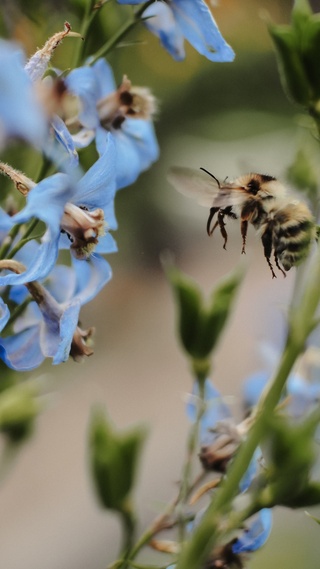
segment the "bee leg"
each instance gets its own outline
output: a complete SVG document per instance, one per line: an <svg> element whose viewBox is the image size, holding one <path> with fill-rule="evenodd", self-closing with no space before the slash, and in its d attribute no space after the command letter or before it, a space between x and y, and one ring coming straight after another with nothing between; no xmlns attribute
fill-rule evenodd
<svg viewBox="0 0 320 569"><path fill-rule="evenodd" d="M271 255L272 251L272 231L271 231L267 229L263 234L261 238L264 250L264 254L272 274L272 278L276 278L276 274L274 272L272 264L270 260Z"/></svg>
<svg viewBox="0 0 320 569"><path fill-rule="evenodd" d="M226 230L225 227L224 219L225 213L223 210L220 210L218 214L218 218L217 222L219 225L221 234L224 239L224 242L223 247L226 251L226 246L228 238L228 235Z"/></svg>
<svg viewBox="0 0 320 569"><path fill-rule="evenodd" d="M278 258L276 253L275 251L274 256L276 266L280 271L283 275L285 277L287 276L285 272L281 267L279 264Z"/></svg>
<svg viewBox="0 0 320 569"><path fill-rule="evenodd" d="M241 226L242 244L242 249L241 254L245 254L246 253L245 249L246 245L246 241L248 226L248 221L246 220L242 220L241 222Z"/></svg>
<svg viewBox="0 0 320 569"><path fill-rule="evenodd" d="M211 223L214 216L217 211L221 208L217 207L213 207L209 209L211 210L210 211L207 223L207 233L210 237L219 223L217 221L215 224L211 229Z"/></svg>

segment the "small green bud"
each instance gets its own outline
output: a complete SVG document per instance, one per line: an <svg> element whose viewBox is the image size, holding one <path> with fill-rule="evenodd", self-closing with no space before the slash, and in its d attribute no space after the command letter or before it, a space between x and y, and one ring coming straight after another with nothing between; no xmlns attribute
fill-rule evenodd
<svg viewBox="0 0 320 569"><path fill-rule="evenodd" d="M0 432L4 433L10 438L15 441L21 440L29 434L39 410L39 405L36 399L35 389L25 384L20 384L9 388L3 391L0 395Z"/></svg>
<svg viewBox="0 0 320 569"><path fill-rule="evenodd" d="M166 273L172 286L175 295L178 314L178 328L180 339L185 350L192 356L194 356L194 347L196 343L197 330L199 323L202 304L202 299L200 291L197 285L189 278L172 265L168 268L166 268Z"/></svg>
<svg viewBox="0 0 320 569"><path fill-rule="evenodd" d="M312 415L302 424L291 426L284 418L276 417L268 418L268 427L264 455L267 461L266 477L269 483L269 492L273 504L279 504L294 508L311 505L320 501L320 487L310 482L312 468L315 462L314 435L319 419L319 410L317 413Z"/></svg>
<svg viewBox="0 0 320 569"><path fill-rule="evenodd" d="M89 445L90 459L94 482L97 493L101 503L105 508L121 512L127 512L127 502L130 493L133 487L135 474L137 463L145 433L142 429L136 429L131 431L124 435L116 433L101 411L95 411L91 420L89 436Z"/></svg>
<svg viewBox="0 0 320 569"><path fill-rule="evenodd" d="M238 270L233 273L219 283L217 287L214 291L208 304L204 301L197 285L190 279L173 266L167 270L167 274L171 283L177 300L177 304L180 339L186 351L192 358L194 362L194 369L201 369L209 371L208 366L208 358L215 347L226 323L231 310L233 301L239 285L242 279L242 273Z"/></svg>
<svg viewBox="0 0 320 569"><path fill-rule="evenodd" d="M296 30L303 29L304 24L309 20L312 15L312 11L308 0L294 0L294 4L292 12L292 22Z"/></svg>
<svg viewBox="0 0 320 569"><path fill-rule="evenodd" d="M203 307L201 323L199 330L197 341L197 357L204 358L210 354L215 347L226 324L232 308L234 299L243 276L242 271L236 270L220 282L213 292L208 306Z"/></svg>

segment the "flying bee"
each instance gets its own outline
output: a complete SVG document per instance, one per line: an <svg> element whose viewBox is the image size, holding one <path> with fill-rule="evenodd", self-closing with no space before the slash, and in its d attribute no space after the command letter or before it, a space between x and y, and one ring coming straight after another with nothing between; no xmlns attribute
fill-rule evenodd
<svg viewBox="0 0 320 569"><path fill-rule="evenodd" d="M207 232L210 237L218 226L224 241L222 248L226 249L228 237L226 229L225 218L240 219L240 227L242 239L242 253L245 253L248 227L249 223L257 230L261 238L264 254L272 274L272 278L277 277L270 259L273 252L275 265L284 276L291 267L299 264L308 255L312 242L316 237L316 228L314 219L308 207L302 202L290 199L286 193L286 188L274 177L267 175L252 173L242 176L231 182L226 181L222 183L211 173L203 168L198 171L193 169L181 167L172 167L169 173L169 180L176 189L185 196L193 198L201 205L210 208L207 224Z"/></svg>

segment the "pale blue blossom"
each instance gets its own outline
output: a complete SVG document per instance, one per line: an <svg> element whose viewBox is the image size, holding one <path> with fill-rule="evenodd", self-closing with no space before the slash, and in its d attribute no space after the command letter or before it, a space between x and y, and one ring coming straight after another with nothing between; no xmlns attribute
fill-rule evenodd
<svg viewBox="0 0 320 569"><path fill-rule="evenodd" d="M69 90L79 97L82 106L78 119L82 125L79 132L73 136L75 144L79 149L86 146L94 139L99 155L104 153L106 147L109 131L114 142L116 151L116 183L117 189L124 187L134 182L142 171L147 169L158 158L159 150L152 122L150 119L114 114L113 100L117 95L117 89L111 68L104 59L100 59L92 67L86 66L74 69L67 77L65 81Z"/></svg>
<svg viewBox="0 0 320 569"><path fill-rule="evenodd" d="M116 222L114 212L115 178L114 160L115 152L112 140L110 140L105 152L84 175L80 180L75 180L73 176L62 173L58 173L43 180L32 188L28 194L26 206L17 214L10 219L11 224L22 224L36 218L45 223L46 230L42 238L36 255L27 263L25 272L18 274L9 273L0 275L0 286L23 284L27 282L43 279L51 272L57 259L59 248L73 247L73 252L76 256L80 257L77 253L82 244L87 246L86 242L81 241L89 230L91 239L87 243L98 242L96 252L105 253L116 251L116 247L113 237L109 234L108 229L116 229ZM97 213L99 225L102 231L99 237L96 220ZM69 232L69 238L61 234L61 229ZM88 254L83 253L82 258L87 258L92 250L88 250ZM82 227L83 219L88 226Z"/></svg>
<svg viewBox="0 0 320 569"><path fill-rule="evenodd" d="M81 306L90 301L111 278L111 270L109 265L103 257L96 255L85 261L79 261L74 259L72 267L57 265L44 282L45 287L41 288L41 300L38 304L34 301L30 302L24 312L13 324L13 335L0 338L0 356L9 368L21 371L25 371L38 367L46 357L52 358L52 364L58 364L68 360L70 353L76 359L84 355L90 355L82 341L91 331L84 332L78 328L79 313ZM24 286L13 286L10 293L10 301L20 303L29 294Z"/></svg>
<svg viewBox="0 0 320 569"><path fill-rule="evenodd" d="M171 55L176 60L183 60L185 56L184 43L184 38L202 55L212 61L221 62L228 62L234 60L234 52L224 39L206 3L202 0L171 0L164 2L161 0L153 3L143 12L143 17L146 18L145 24L150 31L158 37L162 45ZM117 0L121 4L142 4L143 0Z"/></svg>

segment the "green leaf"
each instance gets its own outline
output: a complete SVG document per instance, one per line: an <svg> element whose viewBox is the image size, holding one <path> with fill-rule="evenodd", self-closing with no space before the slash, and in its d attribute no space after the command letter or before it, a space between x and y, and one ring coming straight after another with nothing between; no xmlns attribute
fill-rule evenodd
<svg viewBox="0 0 320 569"><path fill-rule="evenodd" d="M310 86L308 82L308 78L303 63L300 51L299 40L294 29L289 26L283 26L269 25L269 32L273 40L276 50L277 57L280 76L285 92L290 99L297 103L307 107L312 99Z"/></svg>
<svg viewBox="0 0 320 569"><path fill-rule="evenodd" d="M177 302L179 329L180 338L184 347L188 354L202 366L207 367L207 360L214 349L223 330L231 310L233 301L239 285L242 279L242 273L238 270L233 273L228 277L220 282L212 295L211 301L208 303L204 301L197 285L176 268L171 266L166 272L173 288Z"/></svg>
<svg viewBox="0 0 320 569"><path fill-rule="evenodd" d="M197 343L197 337L201 310L203 302L200 291L196 284L189 278L172 265L170 267L166 266L165 268L167 276L172 286L176 300L178 316L178 328L180 339L184 348L189 355L195 358L195 347Z"/></svg>
<svg viewBox="0 0 320 569"><path fill-rule="evenodd" d="M292 11L292 22L296 30L300 31L309 20L313 13L308 0L295 0L294 5Z"/></svg>
<svg viewBox="0 0 320 569"><path fill-rule="evenodd" d="M309 83L312 89L312 95L315 104L320 97L320 68L319 64L320 42L320 17L318 13L307 20L304 28L301 40L301 50L303 63L308 80Z"/></svg>
<svg viewBox="0 0 320 569"><path fill-rule="evenodd" d="M105 508L122 512L127 512L127 501L132 490L134 482L137 463L140 453L142 443L145 437L145 431L141 429L135 429L130 431L126 434L119 434L114 431L111 425L107 420L101 410L96 410L91 420L89 441L91 466L96 490L101 503Z"/></svg>
<svg viewBox="0 0 320 569"><path fill-rule="evenodd" d="M209 306L204 309L201 313L199 331L197 341L197 357L202 358L207 357L215 348L229 317L237 291L243 277L243 273L237 270L221 281L213 292Z"/></svg>

